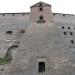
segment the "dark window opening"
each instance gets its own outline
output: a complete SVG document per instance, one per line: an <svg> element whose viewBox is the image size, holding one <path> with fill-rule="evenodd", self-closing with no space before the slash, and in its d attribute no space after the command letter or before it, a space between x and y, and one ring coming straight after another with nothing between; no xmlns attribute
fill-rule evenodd
<svg viewBox="0 0 75 75"><path fill-rule="evenodd" d="M55 16L55 13L52 14Z"/></svg>
<svg viewBox="0 0 75 75"><path fill-rule="evenodd" d="M43 8L41 7L40 6L39 11L43 11Z"/></svg>
<svg viewBox="0 0 75 75"><path fill-rule="evenodd" d="M24 16L25 14L26 13L21 14Z"/></svg>
<svg viewBox="0 0 75 75"><path fill-rule="evenodd" d="M70 35L73 35L72 31L71 33L70 31Z"/></svg>
<svg viewBox="0 0 75 75"><path fill-rule="evenodd" d="M43 16L42 15L38 18L41 20L43 20Z"/></svg>
<svg viewBox="0 0 75 75"><path fill-rule="evenodd" d="M65 17L65 14L62 15Z"/></svg>
<svg viewBox="0 0 75 75"><path fill-rule="evenodd" d="M43 17L43 15L41 15L40 17L39 15L39 21L38 19L37 23L45 23L46 22Z"/></svg>
<svg viewBox="0 0 75 75"><path fill-rule="evenodd" d="M1 71L4 71L4 69L1 69Z"/></svg>
<svg viewBox="0 0 75 75"><path fill-rule="evenodd" d="M15 16L15 14L12 14L12 16Z"/></svg>
<svg viewBox="0 0 75 75"><path fill-rule="evenodd" d="M14 32L10 31L6 31L7 34L12 34Z"/></svg>
<svg viewBox="0 0 75 75"><path fill-rule="evenodd" d="M64 25L63 27L62 25L62 29L65 29Z"/></svg>
<svg viewBox="0 0 75 75"><path fill-rule="evenodd" d="M67 35L66 31L65 33L64 31L64 35Z"/></svg>
<svg viewBox="0 0 75 75"><path fill-rule="evenodd" d="M74 42L75 41L71 40L71 44L74 44Z"/></svg>
<svg viewBox="0 0 75 75"><path fill-rule="evenodd" d="M22 30L18 33L25 33L25 30Z"/></svg>
<svg viewBox="0 0 75 75"><path fill-rule="evenodd" d="M5 14L2 15L5 16Z"/></svg>
<svg viewBox="0 0 75 75"><path fill-rule="evenodd" d="M38 72L45 72L45 62L39 62L39 65Z"/></svg>
<svg viewBox="0 0 75 75"><path fill-rule="evenodd" d="M14 45L11 47L16 48L18 47L18 45Z"/></svg>
<svg viewBox="0 0 75 75"><path fill-rule="evenodd" d="M67 28L70 29L70 27Z"/></svg>

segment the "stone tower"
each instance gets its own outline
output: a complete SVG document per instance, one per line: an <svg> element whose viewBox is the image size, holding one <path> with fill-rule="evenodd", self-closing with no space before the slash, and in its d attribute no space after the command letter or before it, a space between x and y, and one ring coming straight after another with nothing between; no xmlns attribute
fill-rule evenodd
<svg viewBox="0 0 75 75"><path fill-rule="evenodd" d="M32 6L31 7L31 22L34 23L43 23L50 22L48 23L53 22L53 18L51 9L51 5L47 4L43 2L38 2L40 3L37 3Z"/></svg>

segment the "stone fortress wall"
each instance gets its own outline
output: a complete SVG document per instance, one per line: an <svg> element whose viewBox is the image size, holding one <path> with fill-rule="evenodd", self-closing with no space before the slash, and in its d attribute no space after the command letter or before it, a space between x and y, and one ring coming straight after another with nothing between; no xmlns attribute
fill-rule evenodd
<svg viewBox="0 0 75 75"><path fill-rule="evenodd" d="M4 57L6 54L9 48L14 45L18 45L19 43L19 47L16 49L12 49L12 55L13 59L11 63L11 64L0 65L0 74L3 75L51 75L75 75L75 56L75 42L74 44L75 38L75 33L74 35L75 29L75 15L66 14L56 13L52 13L50 9L49 11L48 9L52 7L51 6L45 3L42 4L49 6L48 7L46 10L49 15L46 14L45 15L46 11L44 11L45 13L40 13L34 10L35 8L33 10L33 11L29 13L4 13L6 14L2 13L0 15L0 49L0 57ZM46 66L45 67L45 72L39 73L38 70L38 63L40 62L44 62ZM40 15L43 14L45 19L47 23L37 23L36 21L38 20L38 16ZM39 2L37 5L36 3L33 7L38 7ZM35 15L33 14L37 12L38 14L38 15ZM48 12L50 11L50 13ZM25 33L24 31L25 29ZM11 31L13 32L10 32ZM13 53L14 52L16 53Z"/></svg>
<svg viewBox="0 0 75 75"><path fill-rule="evenodd" d="M65 38L65 41L67 41L67 43L71 49L71 47L74 48L75 48L75 42L74 44L75 40L75 15L67 14L56 13L52 14L54 15L54 22L57 26L60 31L63 38ZM73 42L72 43L72 41L73 41Z"/></svg>
<svg viewBox="0 0 75 75"><path fill-rule="evenodd" d="M19 40L19 38L21 38L22 33L19 33L22 31L26 29L29 24L30 26L30 14L28 13L1 13L0 16L0 57L4 57L6 52L8 49L12 44L14 42ZM11 30L11 33L6 33L9 32L10 32Z"/></svg>
<svg viewBox="0 0 75 75"><path fill-rule="evenodd" d="M6 51L8 51L5 49L7 49L11 46L11 42L14 41L18 40L16 39L17 37L17 33L18 35L21 30L25 30L28 25L30 25L30 13L1 13L0 16L0 36L1 34L0 39L1 44L0 45L1 45L0 48L1 46L0 55L2 58L4 56ZM63 35L65 34L65 31L67 35L63 36L65 37L70 40L68 41L70 44L71 39L75 40L74 39L75 33L74 35L75 29L75 15L66 14L54 13L53 14L53 20L54 22L57 26L61 32L62 36ZM8 31L12 31L14 33L10 35L6 33ZM70 35L71 32L73 35ZM68 29L69 26L70 29Z"/></svg>

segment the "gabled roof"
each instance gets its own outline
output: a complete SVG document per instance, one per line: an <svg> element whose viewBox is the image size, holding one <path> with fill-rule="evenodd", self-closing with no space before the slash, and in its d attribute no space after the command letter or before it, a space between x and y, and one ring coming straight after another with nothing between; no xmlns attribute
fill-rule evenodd
<svg viewBox="0 0 75 75"><path fill-rule="evenodd" d="M51 6L51 5L40 1L40 2L37 3L31 6L31 8L34 7L39 7L41 3L43 7L48 6L52 7Z"/></svg>

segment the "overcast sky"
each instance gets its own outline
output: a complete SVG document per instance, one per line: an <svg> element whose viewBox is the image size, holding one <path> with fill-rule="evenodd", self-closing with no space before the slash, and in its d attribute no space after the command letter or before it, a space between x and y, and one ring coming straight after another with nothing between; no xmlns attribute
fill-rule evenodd
<svg viewBox="0 0 75 75"><path fill-rule="evenodd" d="M52 12L55 13L62 13L71 14L75 14L75 0L0 0L0 13L6 13L19 12L29 12L30 10L30 6L40 1L42 1L52 5Z"/></svg>

